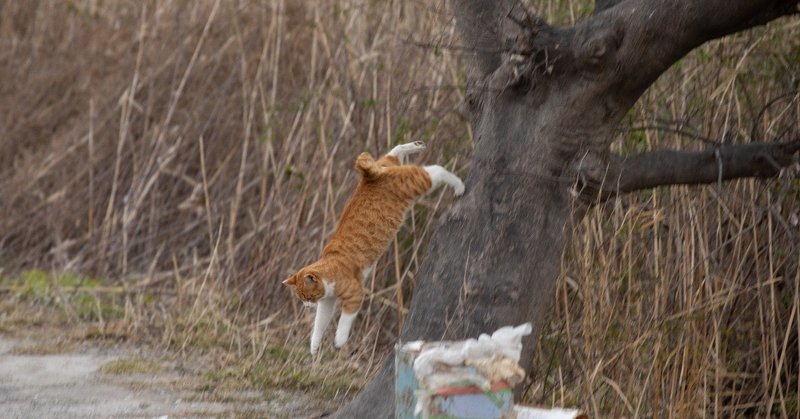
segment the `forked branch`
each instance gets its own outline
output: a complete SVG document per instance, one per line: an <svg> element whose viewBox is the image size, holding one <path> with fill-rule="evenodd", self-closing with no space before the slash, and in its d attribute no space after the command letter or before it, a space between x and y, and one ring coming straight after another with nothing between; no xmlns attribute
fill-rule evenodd
<svg viewBox="0 0 800 419"><path fill-rule="evenodd" d="M679 59L696 47L708 41L769 22L783 16L798 14L798 0L628 0L616 2L612 0L601 4L619 3L614 7L587 20L582 24L594 27L617 28L621 36L614 60L617 67L612 79L607 80L617 93L620 107L627 109L655 79Z"/></svg>

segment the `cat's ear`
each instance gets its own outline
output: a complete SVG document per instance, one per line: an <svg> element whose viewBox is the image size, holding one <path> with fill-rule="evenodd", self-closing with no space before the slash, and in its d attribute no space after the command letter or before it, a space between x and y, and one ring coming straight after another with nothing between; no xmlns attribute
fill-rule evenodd
<svg viewBox="0 0 800 419"><path fill-rule="evenodd" d="M306 282L312 284L316 283L317 279L313 275L307 274L304 278Z"/></svg>
<svg viewBox="0 0 800 419"><path fill-rule="evenodd" d="M292 286L296 284L295 276L291 276L291 277L283 281L282 283L287 286Z"/></svg>

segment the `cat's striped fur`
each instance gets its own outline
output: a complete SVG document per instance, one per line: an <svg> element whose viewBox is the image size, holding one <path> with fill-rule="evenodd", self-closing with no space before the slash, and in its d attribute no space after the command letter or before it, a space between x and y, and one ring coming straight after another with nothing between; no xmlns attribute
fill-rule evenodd
<svg viewBox="0 0 800 419"><path fill-rule="evenodd" d="M386 249L402 223L406 213L416 199L444 183L452 187L457 196L463 193L465 187L459 178L440 166L400 165L404 156L424 149L424 144L420 142L398 145L376 162L367 152L359 155L356 161L356 168L361 172L361 179L354 194L346 205L336 230L324 249L319 260L301 269L283 282L307 305L315 305L317 310L310 346L313 355L317 352L324 332L332 317L336 300L341 300L342 311L335 337L335 347L341 347L347 341L351 326L363 299L362 282L377 259Z"/></svg>

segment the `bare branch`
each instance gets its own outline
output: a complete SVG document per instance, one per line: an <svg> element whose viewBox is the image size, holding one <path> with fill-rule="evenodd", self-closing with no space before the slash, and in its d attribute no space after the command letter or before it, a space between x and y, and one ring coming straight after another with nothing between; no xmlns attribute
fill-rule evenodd
<svg viewBox="0 0 800 419"><path fill-rule="evenodd" d="M606 47L601 51L612 57L615 70L607 80L612 91L616 93L619 107L627 109L655 79L679 59L696 47L708 41L755 26L762 25L783 16L797 14L798 0L626 0L618 3L613 1L600 2L600 6L612 4L617 6L596 15L579 25L589 37L583 43L600 43L595 34L603 33L597 30L604 27L608 33L613 35L613 42L602 42Z"/></svg>
<svg viewBox="0 0 800 419"><path fill-rule="evenodd" d="M666 150L644 153L625 158L618 157L605 167L594 167L581 171L579 186L581 197L589 202L603 201L617 195L664 185L685 184L705 184L746 177L768 178L777 176L783 168L791 164L795 155L800 149L800 139L789 143L722 144L712 149L698 152Z"/></svg>

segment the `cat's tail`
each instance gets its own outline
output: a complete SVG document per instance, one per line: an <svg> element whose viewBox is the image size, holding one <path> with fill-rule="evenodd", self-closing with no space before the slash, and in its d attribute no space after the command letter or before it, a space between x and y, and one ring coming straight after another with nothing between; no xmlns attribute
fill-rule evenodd
<svg viewBox="0 0 800 419"><path fill-rule="evenodd" d="M385 169L378 164L376 162L370 154L366 152L359 155L356 161L356 167L360 172L362 176L366 179L374 179L380 176Z"/></svg>

